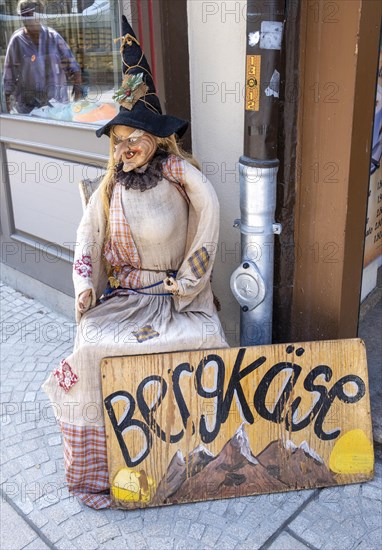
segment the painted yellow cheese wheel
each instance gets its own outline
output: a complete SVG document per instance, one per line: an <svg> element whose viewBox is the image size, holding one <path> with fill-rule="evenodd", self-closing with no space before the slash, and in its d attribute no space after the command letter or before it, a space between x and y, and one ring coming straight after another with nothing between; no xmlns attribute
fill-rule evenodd
<svg viewBox="0 0 382 550"><path fill-rule="evenodd" d="M111 489L113 497L117 500L129 502L149 502L154 494L155 488L155 483L153 479L147 476L144 470L137 471L126 467L120 469L114 478Z"/></svg>
<svg viewBox="0 0 382 550"><path fill-rule="evenodd" d="M335 444L330 456L329 465L331 471L338 474L372 474L374 467L374 456L372 443L366 435L361 429L356 429L348 432L341 436Z"/></svg>

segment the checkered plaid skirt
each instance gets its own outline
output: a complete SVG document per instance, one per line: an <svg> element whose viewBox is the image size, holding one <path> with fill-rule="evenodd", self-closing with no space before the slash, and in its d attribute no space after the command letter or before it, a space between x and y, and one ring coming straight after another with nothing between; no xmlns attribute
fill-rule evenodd
<svg viewBox="0 0 382 550"><path fill-rule="evenodd" d="M105 428L97 426L78 426L71 424L60 422L60 427L63 435L64 451L64 462L68 487L69 491L87 505L95 509L100 509L112 507L112 500L110 496L110 490L107 460Z"/></svg>

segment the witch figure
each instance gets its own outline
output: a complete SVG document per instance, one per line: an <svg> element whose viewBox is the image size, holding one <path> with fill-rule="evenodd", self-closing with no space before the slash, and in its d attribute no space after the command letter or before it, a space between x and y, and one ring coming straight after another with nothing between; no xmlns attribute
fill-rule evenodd
<svg viewBox="0 0 382 550"><path fill-rule="evenodd" d="M177 142L187 129L188 123L173 116L163 115L148 63L129 23L123 17L123 36L120 41L124 70L122 86L114 96L121 105L119 113L96 133L98 137L106 134L110 139L110 157L107 172L100 186L91 197L78 230L73 272L78 328L73 351L48 378L43 387L51 401L63 435L65 468L69 490L89 506L98 509L112 506L107 460L101 385L100 363L103 357L227 347L215 305L210 280L217 247L219 226L219 205L212 185L200 172L194 159L181 150Z"/></svg>

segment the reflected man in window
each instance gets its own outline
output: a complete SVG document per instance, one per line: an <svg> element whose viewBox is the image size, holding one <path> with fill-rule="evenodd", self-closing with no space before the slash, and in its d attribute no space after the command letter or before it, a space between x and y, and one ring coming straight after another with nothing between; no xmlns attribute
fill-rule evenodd
<svg viewBox="0 0 382 550"><path fill-rule="evenodd" d="M65 104L69 101L68 92L68 78L73 84L74 101L81 99L82 95L81 78L81 70L68 45L58 32L51 28L43 26L40 21L44 10L44 2L40 0L19 0L17 11L21 17L24 26L13 33L8 46L5 61L3 82L7 111L11 112L12 104L19 114L28 114L36 107L41 107L48 104L49 100L53 99Z"/></svg>

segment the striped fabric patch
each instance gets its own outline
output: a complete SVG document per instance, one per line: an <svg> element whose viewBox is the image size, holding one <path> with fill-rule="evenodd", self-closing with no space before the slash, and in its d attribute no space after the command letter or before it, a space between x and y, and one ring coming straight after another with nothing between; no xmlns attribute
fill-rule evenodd
<svg viewBox="0 0 382 550"><path fill-rule="evenodd" d="M64 451L64 463L69 491L90 507L97 509L110 508L113 504L110 494L109 475L107 461L106 438L104 427L92 426L86 426L82 427L66 423L60 422L60 428L63 435Z"/></svg>
<svg viewBox="0 0 382 550"><path fill-rule="evenodd" d="M160 334L156 331L149 325L146 325L142 327L137 331L131 333L136 337L136 338L139 343L144 342L148 340L159 336Z"/></svg>
<svg viewBox="0 0 382 550"><path fill-rule="evenodd" d="M104 250L104 255L109 263L116 268L115 272L116 276L123 286L137 288L141 286L140 275L141 262L131 231L130 227L123 213L122 200L122 185L117 182L114 188L110 205L110 233L112 237L106 244Z"/></svg>
<svg viewBox="0 0 382 550"><path fill-rule="evenodd" d="M163 166L162 171L163 175L180 193L189 205L190 201L185 189L184 184L185 177L183 163L184 165L184 160L172 154L168 157L166 162Z"/></svg>
<svg viewBox="0 0 382 550"><path fill-rule="evenodd" d="M197 250L188 258L188 262L193 273L197 279L201 278L206 272L208 267L209 261L209 255L207 250L205 247L201 247L201 248Z"/></svg>

